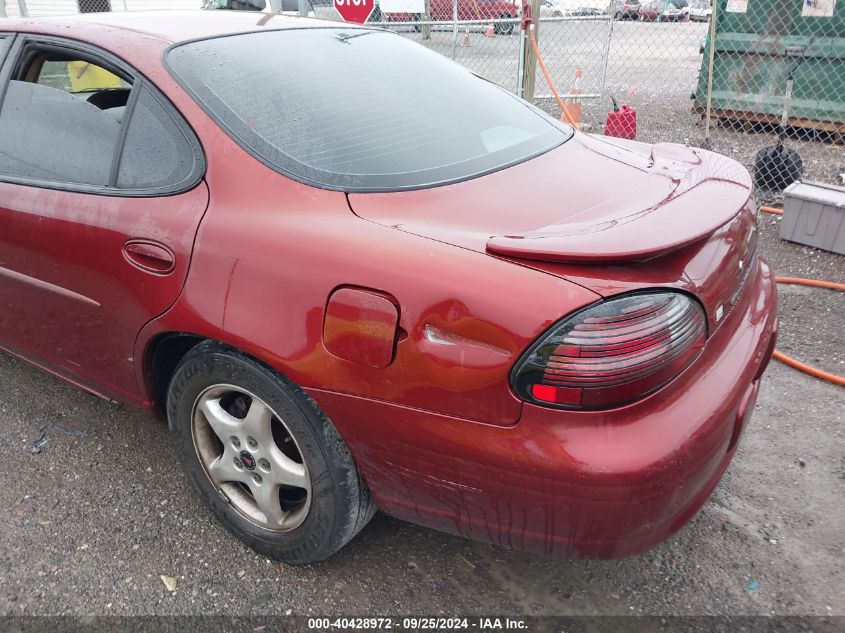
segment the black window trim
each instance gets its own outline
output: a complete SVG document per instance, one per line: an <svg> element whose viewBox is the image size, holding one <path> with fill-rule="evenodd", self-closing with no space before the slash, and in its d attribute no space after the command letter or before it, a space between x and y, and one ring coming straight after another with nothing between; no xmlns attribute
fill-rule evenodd
<svg viewBox="0 0 845 633"><path fill-rule="evenodd" d="M7 55L11 47L15 40L16 33L0 31L0 68L2 68Z"/></svg>
<svg viewBox="0 0 845 633"><path fill-rule="evenodd" d="M2 108L9 83L27 62L28 48L50 51L81 54L98 61L102 66L131 81L132 87L119 133L118 141L110 169L109 185L103 186L9 175L0 172L0 182L40 188L113 197L142 198L171 196L191 191L203 181L207 166L206 156L197 134L179 111L156 86L128 63L111 53L84 42L48 35L25 33L12 33L12 43L0 67L0 113ZM193 158L193 168L186 178L180 182L158 187L138 189L116 187L116 182L127 133L134 111L134 106L143 90L147 90L169 115L183 135L190 147ZM0 33L0 54L2 51L3 33Z"/></svg>
<svg viewBox="0 0 845 633"><path fill-rule="evenodd" d="M386 28L339 22L330 26L298 26L242 31L198 37L175 42L165 49L162 56L162 64L169 74L215 123L223 132L251 157L273 171L294 181L317 189L340 192L345 194L384 193L396 193L406 191L420 191L457 184L502 171L537 158L563 145L574 136L574 130L563 124L557 124L559 128L567 134L566 138L553 148L539 151L487 170L439 183L404 187L352 187L335 185L311 179L292 172L256 153L244 139L229 125L222 121L204 99L191 88L169 63L168 58L171 51L177 48L194 43L260 33L304 30L309 31L339 29L383 32L400 37L402 36ZM470 71L477 78L493 85L515 100L520 100L514 94L474 72ZM532 104L525 102L524 107L543 114L544 112ZM552 118L551 123L556 123Z"/></svg>

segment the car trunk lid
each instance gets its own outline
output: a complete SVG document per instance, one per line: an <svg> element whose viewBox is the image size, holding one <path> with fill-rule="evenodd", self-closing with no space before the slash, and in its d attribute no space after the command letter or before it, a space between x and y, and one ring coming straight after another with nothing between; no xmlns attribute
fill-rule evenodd
<svg viewBox="0 0 845 633"><path fill-rule="evenodd" d="M535 159L494 174L443 187L407 192L348 195L351 208L360 217L401 230L518 262L569 279L605 296L643 285L664 286L687 289L701 297L714 324L719 306L733 296L739 268L748 266L754 212L749 174L738 163L715 153L672 144L656 145L578 134L562 146Z"/></svg>

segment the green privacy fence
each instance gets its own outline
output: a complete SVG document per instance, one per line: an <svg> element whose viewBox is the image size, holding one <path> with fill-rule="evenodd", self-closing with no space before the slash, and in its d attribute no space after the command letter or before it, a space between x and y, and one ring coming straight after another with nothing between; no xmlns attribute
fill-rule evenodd
<svg viewBox="0 0 845 633"><path fill-rule="evenodd" d="M721 0L717 1L711 108L715 118L744 121L777 123L781 119L788 76L792 70L794 79L793 93L789 109L789 124L795 127L845 133L845 0ZM697 111L704 112L707 106L708 72L710 57L710 38L708 33L694 103Z"/></svg>

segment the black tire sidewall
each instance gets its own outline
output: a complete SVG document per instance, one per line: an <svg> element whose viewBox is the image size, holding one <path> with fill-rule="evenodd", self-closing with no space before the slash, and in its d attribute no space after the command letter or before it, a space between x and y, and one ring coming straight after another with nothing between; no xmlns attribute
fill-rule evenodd
<svg viewBox="0 0 845 633"><path fill-rule="evenodd" d="M230 532L262 554L291 563L309 563L328 557L354 535L360 493L360 482L351 456L334 428L302 391L267 368L246 356L222 346L201 346L187 355L174 374L168 394L168 418L174 443L189 480L203 501ZM220 383L230 384L250 392L264 401L284 422L294 437L307 466L311 484L311 499L308 514L299 526L287 532L272 532L251 522L229 504L227 499L208 478L196 452L192 435L193 406L199 395L209 387Z"/></svg>

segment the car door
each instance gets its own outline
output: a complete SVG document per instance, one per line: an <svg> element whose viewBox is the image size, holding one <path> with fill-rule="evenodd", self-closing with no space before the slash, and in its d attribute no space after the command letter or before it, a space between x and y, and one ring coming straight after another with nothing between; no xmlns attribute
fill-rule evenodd
<svg viewBox="0 0 845 633"><path fill-rule="evenodd" d="M123 62L100 50L58 38L17 35L0 74L0 345L105 396L122 399L137 399L139 391L133 367L133 343L143 325L175 303L187 273L194 237L208 202L203 155L195 135L164 96Z"/></svg>

